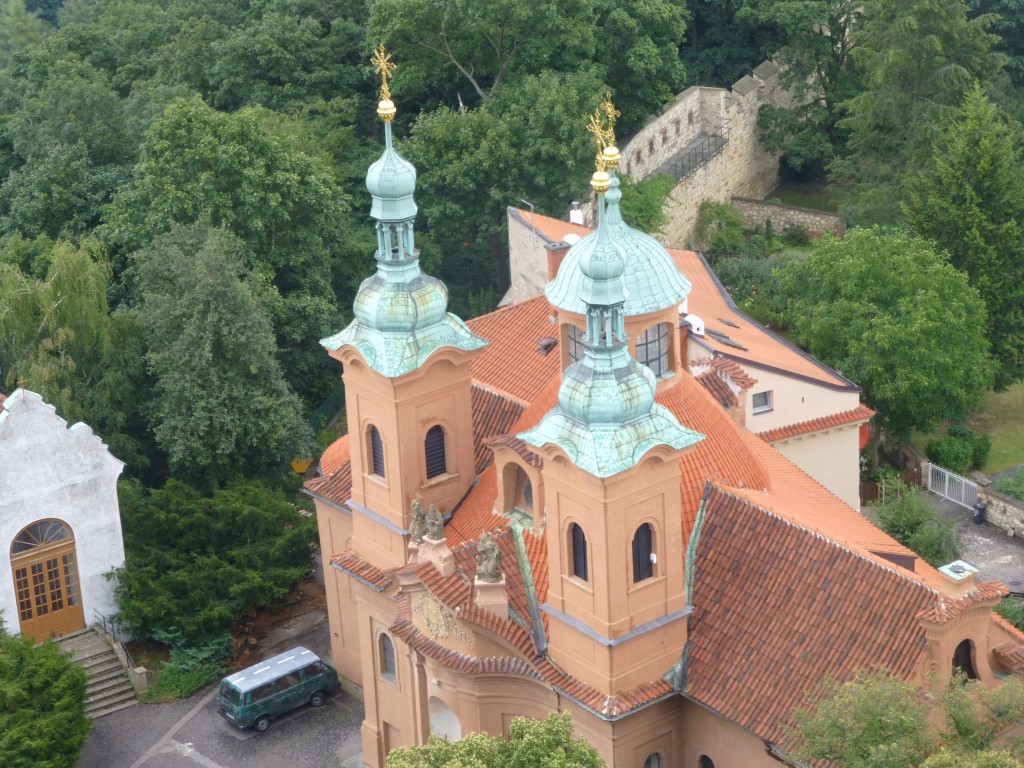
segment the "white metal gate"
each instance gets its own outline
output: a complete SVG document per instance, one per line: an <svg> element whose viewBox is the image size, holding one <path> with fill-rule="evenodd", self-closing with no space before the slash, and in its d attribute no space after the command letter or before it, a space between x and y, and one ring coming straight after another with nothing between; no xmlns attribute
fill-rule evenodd
<svg viewBox="0 0 1024 768"><path fill-rule="evenodd" d="M972 510L977 500L977 484L961 476L947 470L933 463L928 463L927 486L928 490L946 499Z"/></svg>

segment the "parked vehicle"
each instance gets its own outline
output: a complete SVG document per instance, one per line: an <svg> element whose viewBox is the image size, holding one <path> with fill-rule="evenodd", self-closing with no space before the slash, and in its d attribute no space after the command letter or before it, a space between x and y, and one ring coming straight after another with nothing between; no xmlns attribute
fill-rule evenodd
<svg viewBox="0 0 1024 768"><path fill-rule="evenodd" d="M272 719L307 703L317 708L325 703L327 694L340 686L336 670L305 647L296 647L224 678L217 695L221 714L232 724L241 728L251 727L260 732L267 730Z"/></svg>

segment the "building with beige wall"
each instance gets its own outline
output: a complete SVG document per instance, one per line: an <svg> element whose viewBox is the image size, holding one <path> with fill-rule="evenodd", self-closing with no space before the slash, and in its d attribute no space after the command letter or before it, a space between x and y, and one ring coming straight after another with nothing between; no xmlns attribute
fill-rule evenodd
<svg viewBox="0 0 1024 768"><path fill-rule="evenodd" d="M577 729L611 766L624 768L774 766L786 761L788 719L810 689L829 676L841 680L880 663L908 681L945 683L957 666L992 686L998 675L1023 672L1024 636L991 612L1006 588L966 572L941 574L891 539L754 431L756 423L805 435L846 435L818 421L806 394L782 395L789 380L822 388L831 424L839 407L856 413L851 426L866 421L856 387L734 313L695 253L667 251L622 221L614 172L599 187L600 226L566 249L547 236L553 278L545 292L464 324L447 312L445 287L420 270L413 237L415 169L394 151L386 122L387 149L367 175L378 232L377 272L359 288L352 325L322 342L343 365L350 433L329 448L306 490L315 499L326 574L333 659L342 673L364 690L363 759L379 768L392 748L479 731L506 735L512 718L570 711ZM766 386L779 393L770 413L751 405ZM379 110L387 122L394 109L386 100Z"/></svg>

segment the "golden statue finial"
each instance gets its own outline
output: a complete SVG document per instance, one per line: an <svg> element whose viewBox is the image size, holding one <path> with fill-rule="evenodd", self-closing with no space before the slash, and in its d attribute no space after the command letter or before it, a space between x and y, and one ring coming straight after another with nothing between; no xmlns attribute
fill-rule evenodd
<svg viewBox="0 0 1024 768"><path fill-rule="evenodd" d="M587 129L594 137L597 148L597 152L595 161L596 169L590 184L597 194L601 195L608 191L611 181L606 169L614 170L617 166L621 156L615 144L615 135L614 130L615 120L622 114L612 105L610 92L606 92L606 100L591 115L588 122Z"/></svg>
<svg viewBox="0 0 1024 768"><path fill-rule="evenodd" d="M396 108L391 100L391 94L388 81L392 77L396 66L390 54L381 43L370 59L375 68L375 73L381 77L380 100L377 111L378 114L384 122L391 122L396 112Z"/></svg>
<svg viewBox="0 0 1024 768"><path fill-rule="evenodd" d="M605 114L607 122L607 128L610 138L610 144L615 146L615 123L617 118L621 117L621 112L616 108L611 100L611 94L610 90L605 93L605 100L600 106L601 111Z"/></svg>

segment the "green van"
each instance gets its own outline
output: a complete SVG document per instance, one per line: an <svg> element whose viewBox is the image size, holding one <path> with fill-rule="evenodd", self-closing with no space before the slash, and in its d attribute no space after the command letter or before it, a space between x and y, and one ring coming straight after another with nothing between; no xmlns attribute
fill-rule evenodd
<svg viewBox="0 0 1024 768"><path fill-rule="evenodd" d="M217 697L222 715L232 724L241 728L251 727L261 732L268 728L271 720L308 702L311 706L318 707L324 704L328 693L340 686L336 670L305 647L296 647L229 676L222 681Z"/></svg>

